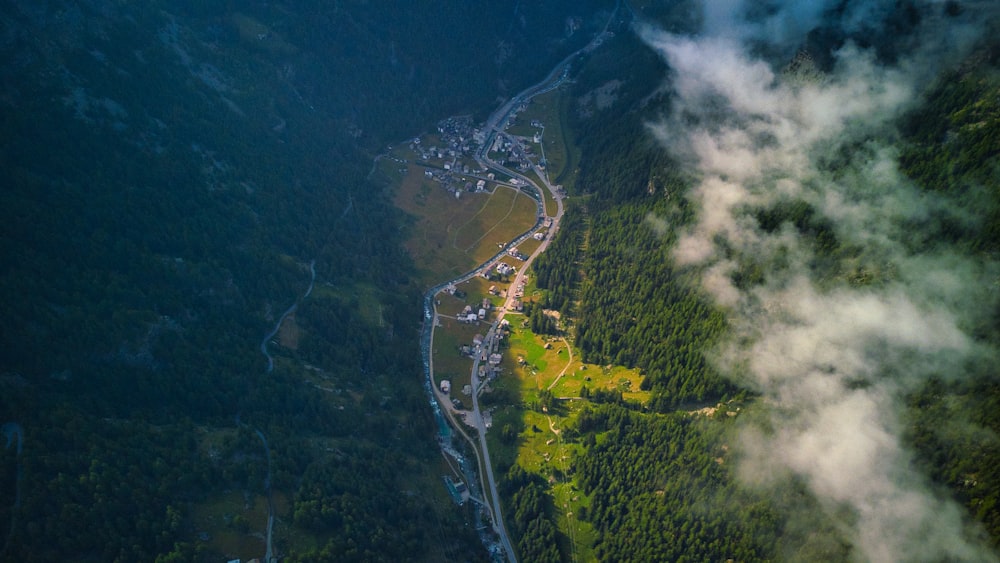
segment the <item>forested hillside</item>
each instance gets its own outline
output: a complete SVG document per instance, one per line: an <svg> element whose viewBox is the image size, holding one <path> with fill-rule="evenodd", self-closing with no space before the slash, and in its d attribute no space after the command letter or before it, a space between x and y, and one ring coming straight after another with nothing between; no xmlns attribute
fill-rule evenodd
<svg viewBox="0 0 1000 563"><path fill-rule="evenodd" d="M709 204L725 210L725 199L698 200L694 193L704 171L680 160L683 127L704 127L705 138L746 124L726 122L718 101L668 120L678 102L671 94L673 74L635 38L623 34L586 62L567 97L576 101L614 81L615 100L602 110L583 108L569 116L581 154L566 227L536 268L542 302L573 317L562 322L588 361L641 367L652 398L644 408L604 403L582 413L567 438L584 447L573 463L574 485L590 498L590 508L576 515L595 528L594 553L600 560L845 560L894 544L886 537L867 544L849 529L868 516L852 500L817 498L822 471L777 469L767 475L756 458L778 458L782 424L812 425L826 404L799 416L791 406L782 412L780 395L747 375L761 358L751 353L732 363L719 357L761 339L768 326L740 320L743 309L781 316L780 287L793 272L812 280L820 295L875 295L918 274L913 263L934 277L939 253L949 254L959 275L995 274L1000 193L998 178L997 46L991 39L982 41L918 88L918 99L883 128L833 142L817 157L816 174L805 177L806 197L760 196L775 177L753 178L756 199L733 207L746 241L756 236L782 238L785 247L753 254L752 245L723 230L707 238L725 274L719 279L711 268L677 263L679 236L697 231L696 218ZM918 493L947 508L955 500L965 508L959 516L942 507L937 517L943 526L957 520L968 545L989 544L991 553L971 549L957 559L993 560L1000 538L996 515L998 444L996 348L1000 345L1000 301L991 292L956 284L948 299L967 305L971 295L984 295L975 314L962 315L960 325L978 353L948 369L932 363L928 380L897 373L902 363L885 351L871 352L882 364L870 374L843 380L846 396L880 393L893 377L906 382L885 392L901 442L884 443L881 463L889 465L898 449L913 453ZM781 92L782 80L825 85L821 72L835 73L837 50L855 39L888 69L900 58L905 35L942 12L945 18L960 17L958 3L945 8L913 4L879 12L902 36L886 37L820 27L812 31L793 62L756 44L778 70L771 88ZM890 255L862 236L847 215L808 191L826 183L860 184L854 205L877 191L875 182L899 182L901 194L915 187L920 212L912 212L903 201L887 199L885 224L899 225L900 250ZM674 32L694 24L653 3L641 3L644 14ZM863 176L888 156L904 176ZM765 154L784 142L757 131L750 145ZM850 360L846 351L818 369L827 378ZM721 286L748 300L720 305ZM844 453L864 448L865 438L846 436ZM706 418L685 413L704 405L716 406ZM734 161L755 166L737 146ZM860 311L837 322L865 322ZM779 349L799 358L794 341ZM611 72L608 60L628 61ZM877 486L858 485L878 496ZM725 92L742 102L741 92Z"/></svg>
<svg viewBox="0 0 1000 563"><path fill-rule="evenodd" d="M902 169L925 190L964 200L968 207L976 211L972 225L953 222L936 225L925 234L927 242L946 241L963 252L986 261L996 259L1000 250L1000 71L1000 44L993 42L983 47L956 69L949 70L931 88L923 105L904 117L902 126L906 136L900 160ZM1000 547L1000 513L996 509L1000 500L1000 443L996 438L1000 433L1000 375L995 364L987 369L977 369L965 382L936 378L909 397L908 420L912 426L908 438L920 454L919 464L939 483L947 487L978 521L983 523L994 546ZM982 322L971 328L978 339L992 345L1000 344L1000 304L993 302L983 316ZM955 431L955 426L968 424L980 432Z"/></svg>
<svg viewBox="0 0 1000 563"><path fill-rule="evenodd" d="M0 560L177 561L263 557L269 505L275 514L274 553L290 560L401 560L480 559L486 557L463 512L451 506L434 465L439 462L420 379L416 333L421 288L411 281L399 237L400 217L382 193L365 183L375 153L450 114L488 111L496 100L538 79L560 58L585 43L607 2L488 3L294 2L240 4L225 2L3 2L0 11L0 159L5 177L0 196L0 282L4 327L0 333L0 413L8 447L1 451L0 528L5 530Z"/></svg>
<svg viewBox="0 0 1000 563"><path fill-rule="evenodd" d="M645 122L661 115L670 101L656 91L660 84L654 78L663 74L662 63L632 35L626 34L588 61L570 95L575 100L612 79L623 81L613 106L596 114L576 112L569 114L576 140L584 156L575 189L587 198L575 208L556 245L540 260L538 286L546 289L552 306L561 309L574 300L579 300L574 336L587 362L643 367L646 374L642 387L655 393L653 408L664 412L684 403L716 401L735 389L707 364L704 353L725 329L725 320L696 289L694 278L672 266L669 254L677 228L690 221L691 211L683 197L686 182L676 163L651 136L639 134ZM622 76L609 74L609 60L627 60ZM561 273L570 265L569 248L577 274ZM580 241L587 239L586 253L578 255Z"/></svg>
<svg viewBox="0 0 1000 563"><path fill-rule="evenodd" d="M0 313L0 430L0 561L207 561L263 557L273 515L272 554L284 561L487 560L469 507L455 507L446 493L416 345L422 292L401 242L402 216L368 179L374 155L451 114L483 115L589 40L615 2L394 2L379 0L256 2L0 2ZM562 123L578 166L563 173L570 196L559 234L536 264L525 329L565 336L590 364L640 369L648 402L624 401L621 389L580 389L579 398L539 391L534 416L567 456L541 473L505 465L500 485L513 539L523 561L570 560L579 541L599 561L840 561L886 554L898 560L995 560L1000 541L999 279L1000 201L1000 51L982 2L934 2L799 4L791 19L782 1L738 14L741 26L731 28L697 2L635 1L622 8L647 27L617 26L602 46L573 65ZM585 537L568 537L559 530L569 518L584 522ZM557 484L579 509L567 513L553 499ZM507 426L504 438L515 451L521 429ZM549 417L573 412L558 430ZM958 54L925 63L938 49Z"/></svg>
<svg viewBox="0 0 1000 563"><path fill-rule="evenodd" d="M663 561L735 559L741 561L766 561L775 558L782 528L780 515L768 501L740 490L722 461L725 447L712 432L713 424L681 413L659 417L637 414L613 405L604 405L581 418L579 427L585 438L595 433L601 437L575 465L581 490L593 496L589 510L579 516L594 523L601 532L595 550L598 559L609 561Z"/></svg>

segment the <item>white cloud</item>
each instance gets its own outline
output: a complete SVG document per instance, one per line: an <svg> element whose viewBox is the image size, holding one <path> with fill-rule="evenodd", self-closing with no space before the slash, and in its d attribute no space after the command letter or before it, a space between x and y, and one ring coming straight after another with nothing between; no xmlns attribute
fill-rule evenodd
<svg viewBox="0 0 1000 563"><path fill-rule="evenodd" d="M942 214L963 220L955 204L919 191L900 173L889 141L893 120L918 102L918 93L935 69L960 55L968 43L970 24L926 18L917 49L891 66L878 62L873 53L848 42L834 54L834 68L820 80L789 81L769 62L751 54L750 43L767 40L779 50L794 49L829 10L834 2L769 2L764 10L749 2L706 1L703 33L691 38L642 27L639 35L669 63L674 114L649 129L700 178L688 194L699 215L695 223L681 233L672 255L679 265L700 268L704 289L731 313L734 327L740 337L724 355L727 369L744 372L772 409L768 432L751 429L745 434L743 476L758 483L794 475L805 481L852 543L859 559L873 561L996 560L967 528L958 505L937 495L914 467L900 437L900 396L918 388L930 377L957 377L970 359L984 354L966 333L982 314L982 301L997 301L988 289L997 277L998 265L920 244L912 229L915 224L934 224ZM790 198L805 201L850 252L835 258L819 254L810 239L789 225L765 233L752 212ZM849 33L881 22L892 2L838 2L840 25ZM737 259L754 260L765 268L766 282L742 292L731 282Z"/></svg>

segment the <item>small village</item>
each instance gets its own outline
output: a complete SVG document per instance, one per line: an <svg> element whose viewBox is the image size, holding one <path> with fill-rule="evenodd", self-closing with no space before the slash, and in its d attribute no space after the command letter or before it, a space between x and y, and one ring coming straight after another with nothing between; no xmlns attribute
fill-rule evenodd
<svg viewBox="0 0 1000 563"><path fill-rule="evenodd" d="M482 126L474 125L471 116L452 116L437 123L437 134L414 138L406 144L415 165L423 167L423 177L439 184L456 198L461 198L464 193L479 193L490 192L498 185L519 189L536 200L540 198L539 194L520 178L494 173L481 164L475 157L480 154L489 154L491 159L501 166L523 173L531 171L536 165L541 171L545 169L545 159L536 154L533 145L541 145L544 125L539 119L531 120L531 126L535 131L531 136L499 135L494 137L491 146L484 151L487 135ZM516 113L528 107L523 103L512 111L504 125L507 129L516 122ZM409 164L409 159L395 158L396 163Z"/></svg>
<svg viewBox="0 0 1000 563"><path fill-rule="evenodd" d="M475 296L470 299L469 294L453 285L446 286L437 302L440 311L438 315L438 326L455 335L456 341L453 351L466 363L471 360L477 366L480 388L476 392L489 392L489 384L502 375L504 342L510 332L510 320L504 319L500 320L495 331L483 330L491 326L503 302L507 300L508 292L512 292L512 312L519 312L523 308L520 299L523 295L525 282L518 283L516 287L510 287L512 283L503 281L516 270L502 261L472 280L475 288L482 288L485 283L490 283L486 291L487 295L480 299ZM452 375L438 381L438 388L443 397L453 408L453 412L463 418L470 427L474 427L473 422L464 418L471 408L468 399L474 393L469 369L453 371ZM489 411L483 411L486 428L491 426ZM456 397L452 393L460 388L460 396ZM501 304L495 303L498 298Z"/></svg>
<svg viewBox="0 0 1000 563"><path fill-rule="evenodd" d="M523 452L529 456L524 467L552 477L566 473L570 450L559 438L567 413L574 409L570 402L592 386L625 396L636 394L641 377L637 370L603 366L593 379L560 327L559 311L544 309L544 290L535 287L526 275L535 259L555 240L565 211L566 191L550 179L573 178L576 168L565 142L559 87L569 79L570 60L599 46L603 33L554 68L543 80L510 98L480 125L469 116L452 116L438 122L435 131L400 143L381 157L393 162L372 167L398 186L393 202L410 217L406 249L416 258L413 274L425 284L421 346L426 377L425 385L438 425L438 440L447 467L441 479L455 504L476 503L475 524L494 561L517 560L505 523L491 455L508 463ZM547 318L554 330L536 334L531 324L539 317ZM576 495L561 500L564 507L581 502ZM566 401L564 409L549 410L555 401Z"/></svg>

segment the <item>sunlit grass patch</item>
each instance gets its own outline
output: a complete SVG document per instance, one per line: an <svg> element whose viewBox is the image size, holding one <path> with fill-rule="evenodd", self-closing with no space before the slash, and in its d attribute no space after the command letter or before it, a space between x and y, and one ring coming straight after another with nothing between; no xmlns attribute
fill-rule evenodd
<svg viewBox="0 0 1000 563"><path fill-rule="evenodd" d="M434 340L434 367L438 378L455 375L467 375L471 372L472 360L461 353L460 347L464 345L471 345L475 334L484 334L487 327L474 324L460 323L452 319L441 318L441 325L435 329Z"/></svg>

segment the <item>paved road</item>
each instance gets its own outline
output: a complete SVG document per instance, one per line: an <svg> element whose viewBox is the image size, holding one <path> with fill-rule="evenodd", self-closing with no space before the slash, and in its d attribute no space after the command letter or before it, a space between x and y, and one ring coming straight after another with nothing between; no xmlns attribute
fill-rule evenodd
<svg viewBox="0 0 1000 563"><path fill-rule="evenodd" d="M481 166L502 172L520 180L537 190L543 214L547 215L551 211L545 208L545 197L541 187L530 178L507 168L491 160L487 155L496 135L506 135L497 129L498 124L507 120L515 105L529 102L533 97L547 92L559 86L568 77L569 63L578 55L591 50L605 38L603 33L590 44L567 57L540 83L527 89L503 106L487 120L490 133L476 157ZM478 372L481 354L476 354L471 376L473 409L473 422L478 432L482 456L488 483L494 516L494 529L498 534L510 561L516 561L516 555L506 531L486 438L486 429L478 402L478 395L481 389ZM536 257L546 250L558 230L564 211L563 201L557 189L548 180L547 176L535 164L535 171L555 201L557 208L554 215L549 215L552 221L548 234L544 240L520 267L511 286L516 289L524 280L525 274ZM501 320L512 307L515 292L509 290L506 301L487 333L484 344L492 341ZM533 229L508 246L514 246L532 233Z"/></svg>
<svg viewBox="0 0 1000 563"><path fill-rule="evenodd" d="M491 160L487 154L498 136L506 136L498 126L507 121L515 108L537 96L555 89L567 79L571 63L578 55L595 50L606 39L608 27L619 11L617 5L603 31L586 46L566 57L542 81L519 93L493 113L486 121L487 136L475 159L482 167L516 178L538 192L539 214L534 226L501 249L497 254L472 271L431 288L424 296L424 325L421 345L426 375L425 385L436 415L443 418L433 374L432 353L433 330L437 322L436 295L450 285L456 285L483 273L511 248L523 242L539 228L546 217L551 218L552 222L545 239L519 268L511 287L516 288L523 282L525 274L536 257L545 251L558 230L564 211L562 199L557 188L551 185L546 175L535 164L535 170L543 185L539 185L529 177L507 168ZM516 553L506 530L486 438L486 430L478 400L481 385L478 376L481 354L477 352L472 369L473 406L472 421L478 434L481 459L480 479L485 472L486 480L485 486L489 488L488 505L492 514L492 524L509 561L516 563ZM513 305L514 291L508 291L507 300L488 330L484 345L494 338L500 322ZM543 186L552 196L556 203L555 214L546 208Z"/></svg>

